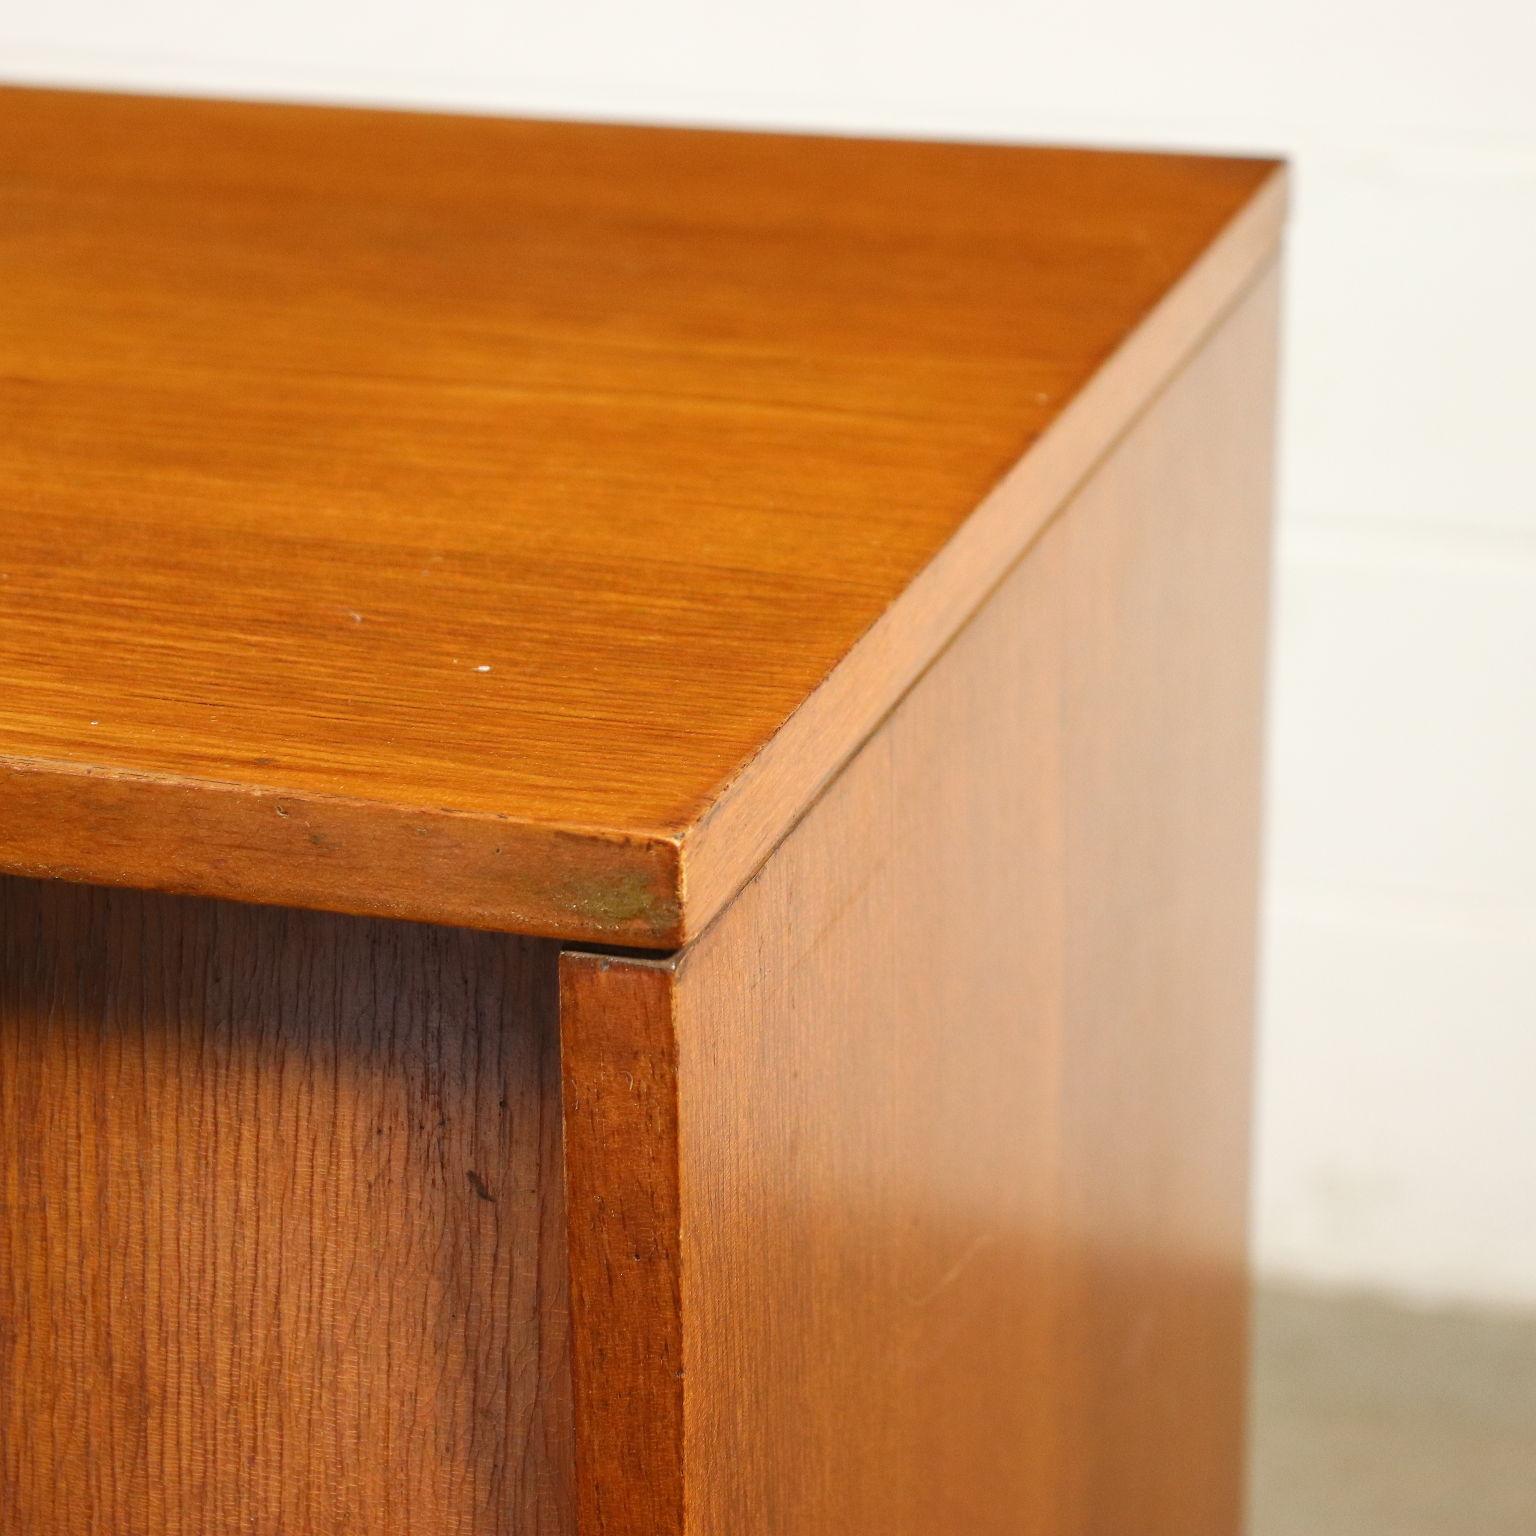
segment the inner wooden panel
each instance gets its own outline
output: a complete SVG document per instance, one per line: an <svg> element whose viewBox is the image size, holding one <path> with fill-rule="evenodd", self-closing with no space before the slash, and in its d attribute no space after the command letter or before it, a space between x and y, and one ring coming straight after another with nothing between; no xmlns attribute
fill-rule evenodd
<svg viewBox="0 0 1536 1536"><path fill-rule="evenodd" d="M0 878L0 1530L13 1536L550 1536L570 1530L569 1398L552 952L547 944L462 931Z"/></svg>
<svg viewBox="0 0 1536 1536"><path fill-rule="evenodd" d="M571 1188L592 1186L621 1135L655 1142L640 1191L632 1155L606 1175L626 1198L572 1226L579 1462L595 1484L590 1532L761 1536L1232 1536L1239 1528L1246 1342L1245 1228L1276 281L1271 273L1211 337L717 923L671 965L569 956L563 966L567 1059ZM645 1023L649 1063L605 1072L600 1045L618 1009ZM622 1361L620 1390L603 1392L602 1361ZM643 1444L654 1449L648 1472L618 1450ZM657 1488L677 1493L654 1515Z"/></svg>

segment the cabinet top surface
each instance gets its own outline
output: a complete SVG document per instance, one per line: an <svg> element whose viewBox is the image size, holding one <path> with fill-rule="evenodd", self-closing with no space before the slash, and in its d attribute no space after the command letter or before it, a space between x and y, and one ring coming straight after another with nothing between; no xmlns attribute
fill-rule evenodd
<svg viewBox="0 0 1536 1536"><path fill-rule="evenodd" d="M4 89L0 105L0 868L664 947L688 938L750 872L1274 247L1280 179L1272 163L1234 159L672 130Z"/></svg>

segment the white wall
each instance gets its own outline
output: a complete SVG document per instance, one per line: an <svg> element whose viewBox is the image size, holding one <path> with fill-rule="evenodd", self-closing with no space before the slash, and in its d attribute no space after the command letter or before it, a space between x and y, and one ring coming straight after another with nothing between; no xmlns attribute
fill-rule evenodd
<svg viewBox="0 0 1536 1536"><path fill-rule="evenodd" d="M1285 149L1297 160L1287 391L1260 1127L1259 1254L1272 1272L1433 1295L1536 1301L1536 482L1531 415L1536 402L1536 11L1524 0L1275 0L1265 8L1187 0L1027 7L998 0L545 0L539 5L470 0L269 0L258 6L191 0L5 0L0 9L0 74L18 79L604 115L966 135Z"/></svg>

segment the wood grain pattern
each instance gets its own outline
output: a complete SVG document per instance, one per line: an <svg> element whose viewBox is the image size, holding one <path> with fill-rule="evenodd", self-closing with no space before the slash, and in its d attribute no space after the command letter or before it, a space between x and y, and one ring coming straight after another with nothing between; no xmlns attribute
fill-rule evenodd
<svg viewBox="0 0 1536 1536"><path fill-rule="evenodd" d="M677 1208L676 1280L683 1347L683 1479L677 1506L656 1527L695 1535L927 1536L1231 1536L1239 1527L1245 1333L1247 1147L1276 288L1271 271L1164 393L712 928L668 966L607 959L601 987L563 967L562 1016L567 1037L599 1029L610 999L644 995L652 1076L676 1071L677 1163L663 1144L641 1162L658 1190L652 1206L630 1189L602 1248L573 1224L573 1245L623 1277L634 1210ZM630 1354L609 1399L609 1435L671 1388L671 1344ZM647 1335L629 1312L592 1310L582 1325L625 1349ZM589 1461L620 1507L644 1470L608 1454ZM651 1527L616 1521L583 1530L635 1536Z"/></svg>
<svg viewBox="0 0 1536 1536"><path fill-rule="evenodd" d="M0 878L0 1530L15 1536L561 1536L571 1529L569 1398L552 948L536 941Z"/></svg>
<svg viewBox="0 0 1536 1536"><path fill-rule="evenodd" d="M5 90L0 109L0 867L19 872L667 948L697 933L719 911L1260 264L1276 239L1284 192L1275 167L1254 161L635 129Z"/></svg>
<svg viewBox="0 0 1536 1536"><path fill-rule="evenodd" d="M566 951L560 959L560 997L566 1181L570 1226L570 1293L578 1530L582 1536L682 1536L685 1497L677 1082L671 963Z"/></svg>

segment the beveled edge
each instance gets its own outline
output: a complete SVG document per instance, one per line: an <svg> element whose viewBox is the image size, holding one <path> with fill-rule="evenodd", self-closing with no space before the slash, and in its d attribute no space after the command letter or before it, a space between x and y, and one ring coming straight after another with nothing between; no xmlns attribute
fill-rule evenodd
<svg viewBox="0 0 1536 1536"><path fill-rule="evenodd" d="M12 874L518 933L539 937L650 949L673 949L680 926L680 841L664 834L636 836L591 828L524 823L509 816L427 808L175 776L104 769L70 762L0 756L0 870Z"/></svg>
<svg viewBox="0 0 1536 1536"><path fill-rule="evenodd" d="M720 912L1035 540L1082 482L1269 265L1278 248L1288 206L1288 169L1274 160L1269 176L1200 257L1058 415L1046 431L800 707L718 793L682 837L681 940L693 939Z"/></svg>

